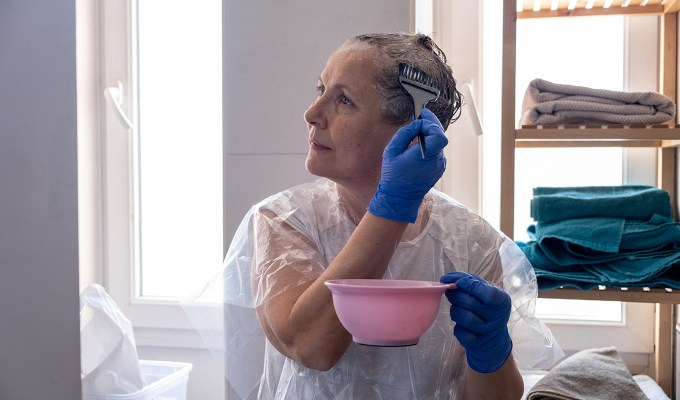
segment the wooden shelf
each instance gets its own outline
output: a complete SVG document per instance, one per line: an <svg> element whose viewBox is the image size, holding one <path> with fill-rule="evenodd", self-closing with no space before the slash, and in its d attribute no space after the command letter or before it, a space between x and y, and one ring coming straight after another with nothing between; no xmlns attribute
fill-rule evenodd
<svg viewBox="0 0 680 400"><path fill-rule="evenodd" d="M602 287L589 290L582 290L574 288L564 288L549 290L539 291L539 297L543 298L566 299L588 300L615 301L649 303L672 304L680 303L680 290L676 290L659 288L629 288L625 289L610 287Z"/></svg>
<svg viewBox="0 0 680 400"><path fill-rule="evenodd" d="M680 146L680 125L671 126L665 125L632 126L616 125L525 125L515 131L515 146L519 148L550 147L651 147L660 148Z"/></svg>
<svg viewBox="0 0 680 400"><path fill-rule="evenodd" d="M600 15L659 15L673 12L677 12L680 7L680 0L596 0L592 1L580 0L576 1L564 0L521 0L521 7L517 11L517 18L543 18L589 16Z"/></svg>
<svg viewBox="0 0 680 400"><path fill-rule="evenodd" d="M677 102L678 83L677 46L679 34L678 23L679 0L503 0L503 44L501 138L501 198L500 227L511 239L514 232L515 188L515 157L517 148L562 147L645 147L657 149L657 185L670 194L674 218L679 214L676 207L678 151L680 144L680 125L659 125L643 126L601 125L523 126L517 130L516 101L517 22L521 19L605 15L657 15L659 24L658 49L658 92ZM590 290L581 290L573 288L563 288L538 292L540 298L550 298L655 303L654 350L654 363L655 379L666 393L673 399L674 392L673 380L676 375L673 358L676 319L674 313L676 304L680 304L680 290L632 288L625 290L618 288L602 288ZM607 39L601 32L593 32L593 38Z"/></svg>

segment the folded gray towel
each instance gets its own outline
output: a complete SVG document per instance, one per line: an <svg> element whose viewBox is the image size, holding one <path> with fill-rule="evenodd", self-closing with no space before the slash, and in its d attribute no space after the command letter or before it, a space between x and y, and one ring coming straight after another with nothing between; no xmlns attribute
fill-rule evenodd
<svg viewBox="0 0 680 400"><path fill-rule="evenodd" d="M584 350L567 358L555 367L533 387L527 396L527 400L649 400L635 381L627 368L619 356L615 347L600 348Z"/></svg>
<svg viewBox="0 0 680 400"><path fill-rule="evenodd" d="M621 124L625 125L640 124L661 124L675 117L675 105L673 101L664 95L654 92L624 92L553 83L542 79L536 79L530 82L524 97L520 125L575 124Z"/></svg>

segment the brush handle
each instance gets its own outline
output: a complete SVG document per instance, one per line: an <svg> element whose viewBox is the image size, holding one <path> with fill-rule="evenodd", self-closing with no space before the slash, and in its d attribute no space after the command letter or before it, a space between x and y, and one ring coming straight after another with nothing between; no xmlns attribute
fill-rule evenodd
<svg viewBox="0 0 680 400"><path fill-rule="evenodd" d="M419 98L413 97L414 101L415 111L415 119L421 119L421 114L426 105L430 100L421 99ZM425 150L426 152L425 143L425 139L424 135L421 131L418 135L418 143L420 147L421 157L423 159L425 159Z"/></svg>
<svg viewBox="0 0 680 400"><path fill-rule="evenodd" d="M420 149L422 159L425 159L425 138L424 133L420 132L418 135L418 141Z"/></svg>

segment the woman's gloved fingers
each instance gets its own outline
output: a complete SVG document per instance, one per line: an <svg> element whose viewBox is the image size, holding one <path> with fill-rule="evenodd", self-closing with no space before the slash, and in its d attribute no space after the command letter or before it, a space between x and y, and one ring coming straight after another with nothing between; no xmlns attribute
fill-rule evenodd
<svg viewBox="0 0 680 400"><path fill-rule="evenodd" d="M509 307L511 303L509 296L502 290L488 283L483 279L475 275L463 272L455 271L445 275L440 278L440 283L455 283L459 287L455 290L468 294L483 304L495 308L499 306ZM448 290L446 294L456 295L452 290ZM461 302L463 297L461 295Z"/></svg>
<svg viewBox="0 0 680 400"><path fill-rule="evenodd" d="M506 326L507 324L507 320L504 315L491 315L488 313L480 313L474 310L471 310L459 305L457 303L451 305L450 312L450 316L452 320L459 324L464 326L473 332L480 335L487 334L493 331Z"/></svg>
<svg viewBox="0 0 680 400"><path fill-rule="evenodd" d="M398 129L384 150L384 157L396 157L406 152L413 141L421 130L424 122L422 119L418 119Z"/></svg>
<svg viewBox="0 0 680 400"><path fill-rule="evenodd" d="M469 349L473 349L478 347L479 335L473 332L461 325L456 324L454 328L453 333L456 338L464 348Z"/></svg>
<svg viewBox="0 0 680 400"><path fill-rule="evenodd" d="M426 151L425 149L425 159L430 159L438 157L448 143L448 140L444 134L425 135L425 136ZM428 123L423 123L424 132L429 132L426 130L428 127ZM419 149L418 154L422 156Z"/></svg>
<svg viewBox="0 0 680 400"><path fill-rule="evenodd" d="M422 132L426 139L426 158L436 157L448 143L444 130L436 115L426 108L422 110L420 119L415 120L399 129L387 146L385 150L385 155L389 157L394 157L409 151L414 139ZM422 158L419 149L413 149L413 155L418 155L418 158Z"/></svg>
<svg viewBox="0 0 680 400"><path fill-rule="evenodd" d="M496 324L490 324L485 321L476 314L471 311L455 305L452 305L450 309L450 316L452 320L456 322L456 327L460 326L465 328L476 335L485 334L497 329Z"/></svg>
<svg viewBox="0 0 680 400"><path fill-rule="evenodd" d="M444 129L436 115L430 110L426 108L423 108L421 112L421 117L419 118L432 124L437 126L439 130L442 134L444 133Z"/></svg>
<svg viewBox="0 0 680 400"><path fill-rule="evenodd" d="M470 275L472 275L467 273L458 271L452 271L440 277L440 282L443 283L456 283L460 278Z"/></svg>
<svg viewBox="0 0 680 400"><path fill-rule="evenodd" d="M445 131L435 114L428 109L424 108L421 114L422 125L421 129L425 137L426 149L426 158L431 157L435 157L440 152L441 152L448 143L448 140L445 134Z"/></svg>
<svg viewBox="0 0 680 400"><path fill-rule="evenodd" d="M490 323L497 320L504 320L507 313L506 308L507 307L491 306L480 303L478 299L463 292L458 293L447 293L446 295L447 299L454 307L466 310L473 313L486 323Z"/></svg>
<svg viewBox="0 0 680 400"><path fill-rule="evenodd" d="M368 211L375 215L389 219L408 222L414 222L417 218L419 206L427 192L433 187L442 176L446 166L446 159L442 150L447 142L440 124L431 120L434 114L425 112L425 119L416 120L398 130L388 144L383 153L381 176L377 191L368 207ZM425 136L426 158L421 157L419 146L412 146L412 141L422 132Z"/></svg>
<svg viewBox="0 0 680 400"><path fill-rule="evenodd" d="M491 306L508 305L510 304L509 296L502 290L494 286L489 284L481 278L473 275L470 275L460 278L456 283L459 289L471 294L484 304Z"/></svg>

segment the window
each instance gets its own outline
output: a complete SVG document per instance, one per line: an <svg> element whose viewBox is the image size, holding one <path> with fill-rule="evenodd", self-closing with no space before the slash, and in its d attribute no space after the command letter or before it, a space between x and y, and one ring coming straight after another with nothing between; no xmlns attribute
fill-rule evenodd
<svg viewBox="0 0 680 400"><path fill-rule="evenodd" d="M222 230L222 123L221 2L217 0L194 2L186 0L161 1L139 0L137 4L137 51L136 76L138 123L132 133L137 150L135 154L135 210L137 234L134 243L138 255L135 261L139 297L170 298L183 297L207 280L210 272L221 265L223 251Z"/></svg>
<svg viewBox="0 0 680 400"><path fill-rule="evenodd" d="M516 115L520 116L523 97L522 88L526 88L532 79L541 78L552 82L623 91L624 49L623 16L602 17L522 20L518 25L517 36ZM532 188L542 186L566 186L619 185L623 183L623 148L559 148L537 149L521 148L516 150L515 240L529 241L526 228L534 222L529 215L529 206L532 195ZM619 322L623 320L622 304L618 302L599 302L538 299L537 312L542 318ZM583 43L592 43L593 22L610 33L608 46L588 46ZM541 34L550 31L550 35Z"/></svg>
<svg viewBox="0 0 680 400"><path fill-rule="evenodd" d="M108 290L136 327L184 328L189 325L177 304L179 300L200 287L221 265L223 256L222 57L222 2L218 0L195 2L184 0L131 0L102 3L100 12L103 20L101 66L106 102L102 104L103 194L103 235L105 282Z"/></svg>

